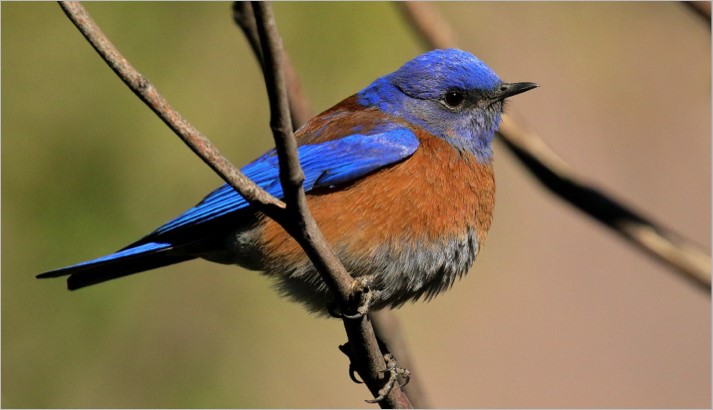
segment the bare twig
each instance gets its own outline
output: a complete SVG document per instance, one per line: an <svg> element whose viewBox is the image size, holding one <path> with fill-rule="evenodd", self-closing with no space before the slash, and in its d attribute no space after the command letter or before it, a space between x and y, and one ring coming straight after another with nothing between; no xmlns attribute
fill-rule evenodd
<svg viewBox="0 0 713 410"><path fill-rule="evenodd" d="M617 201L610 196L586 183L567 163L558 156L538 137L521 129L512 121L504 121L500 128L500 132L506 145L516 156L538 179L546 187L583 212L607 226L645 251L674 268L686 278L706 290L710 290L710 279L711 259L685 240L677 238Z"/></svg>
<svg viewBox="0 0 713 410"><path fill-rule="evenodd" d="M297 144L291 132L290 119L285 82L282 76L282 46L269 3L253 1L252 5L261 46L265 78L271 107L271 125L276 143L276 148L280 163L280 177L288 209L291 215L285 227L300 244L325 281L338 296L342 306L347 309L355 303L355 295L361 291L333 252L310 214L302 184L304 178L297 153ZM344 319L344 325L350 341L350 345L357 370L373 394L378 397L385 382L384 373L386 368L383 354L380 350L367 314L358 319ZM411 407L405 395L398 386L394 386L379 403L382 407L397 408Z"/></svg>
<svg viewBox="0 0 713 410"><path fill-rule="evenodd" d="M575 173L571 166L555 155L545 142L534 134L523 131L506 115L504 115L499 134L505 144L545 187L580 210L614 230L639 248L672 268L687 279L709 293L711 288L711 258L691 242L669 233L616 200L600 188L596 188ZM427 43L430 47L441 48L457 47L454 41L434 35L433 27L448 27L447 23L432 4L417 2L403 2L401 6L413 28Z"/></svg>
<svg viewBox="0 0 713 410"><path fill-rule="evenodd" d="M392 310L379 310L369 314L377 337L384 343L397 359L399 366L406 368L413 374L417 374L416 365L409 351L406 339L398 319ZM429 400L422 382L422 378L418 377L412 377L409 382L403 389L414 407L420 409L429 408L433 408Z"/></svg>
<svg viewBox="0 0 713 410"><path fill-rule="evenodd" d="M287 52L282 47L280 54L283 58L282 69L285 74L285 80L288 90L288 97L290 104L290 110L293 116L292 123L296 128L307 121L311 115L309 103L302 92L297 74L289 59ZM255 22L255 14L253 10L253 5L247 2L234 2L233 9L233 19L242 30L246 37L262 67L266 68L263 59L263 51L260 46L261 42ZM363 326L354 326L353 321L345 322L348 334L354 335L349 337L352 350L351 358L358 361L358 351L355 355L354 349L355 343L363 347L365 343L358 340L367 339L370 332L366 330L362 331ZM378 348L375 338L367 342L366 347L361 355L373 359L372 368L379 371L379 366L383 361L383 355ZM392 403L385 402L384 404L390 407L408 407L408 401L400 400L398 395L391 399ZM399 360L409 361L404 349L394 349ZM387 316L392 318L392 322L396 320L391 313L382 312L381 317ZM388 336L394 330L388 329L382 329L383 333ZM378 384L372 384L376 387L372 390L376 396L378 389ZM411 387L410 391L415 391L415 387ZM403 341L398 347L404 346ZM418 383L411 382L414 386Z"/></svg>
<svg viewBox="0 0 713 410"><path fill-rule="evenodd" d="M310 119L313 115L308 99L303 91L295 69L291 61L287 52L283 48L281 56L283 63L283 71L287 88L288 100L290 108L293 129L296 130ZM243 31L257 59L261 66L263 65L262 56L262 51L260 45L260 40L255 23L253 8L249 1L235 1L233 4L233 18L235 22Z"/></svg>
<svg viewBox="0 0 713 410"><path fill-rule="evenodd" d="M686 6L693 11L700 17L705 20L710 31L711 25L711 1L686 1L681 4Z"/></svg>
<svg viewBox="0 0 713 410"><path fill-rule="evenodd" d="M413 370L414 362L406 346L406 341L401 332L398 320L392 311L386 310L381 310L370 315L377 335L388 347L403 367ZM283 47L282 52L283 61L282 65L288 92L288 99L292 116L292 123L295 130L310 119L312 110L306 96L302 91L301 85L296 71L290 60L287 52ZM251 3L243 1L235 1L233 5L233 17L236 24L241 28L261 66L263 66L262 57L262 52L255 22L253 9ZM414 406L418 408L426 408L431 407L426 400L423 386L419 378L412 378L409 384L405 386L404 391Z"/></svg>
<svg viewBox="0 0 713 410"><path fill-rule="evenodd" d="M293 124L297 124L295 130L308 121L313 115L310 105L306 96L302 89L295 69L288 54L283 49L283 58L285 62L285 70L284 72L287 84L288 92L289 99L290 109L293 115Z"/></svg>
<svg viewBox="0 0 713 410"><path fill-rule="evenodd" d="M233 1L233 21L240 27L248 41L248 42L260 65L264 70L262 54L262 49L254 15L252 4L248 1Z"/></svg>
<svg viewBox="0 0 713 410"><path fill-rule="evenodd" d="M303 188L304 174L301 168L297 151L297 143L292 134L290 113L287 102L287 97L281 62L282 46L271 10L268 3L254 2L253 7L257 24L257 29L262 46L264 73L271 109L271 118L270 123L276 144L276 150L279 161L281 183L290 216L285 227L302 246L331 289L335 290L340 300L346 301L352 297L353 281L327 243L317 226L308 208L305 193Z"/></svg>
<svg viewBox="0 0 713 410"><path fill-rule="evenodd" d="M439 14L432 3L428 2L413 2L405 1L396 3L401 10L403 15L414 30L423 44L428 48L436 48L443 49L453 47L458 42L455 33L448 22Z"/></svg>
<svg viewBox="0 0 713 410"><path fill-rule="evenodd" d="M343 319L343 323L348 336L351 353L350 357L360 375L372 394L377 397L382 393L380 390L388 380L388 374L383 354L378 345L374 330L368 315L364 315L360 320ZM379 404L381 408L413 408L413 406L401 387L397 383Z"/></svg>
<svg viewBox="0 0 713 410"><path fill-rule="evenodd" d="M241 194L250 204L260 205L266 214L274 214L285 207L284 203L270 195L244 175L227 160L210 141L181 116L156 89L153 85L128 62L108 39L79 2L58 2L62 9L87 40L122 81L145 103L207 164L222 178Z"/></svg>

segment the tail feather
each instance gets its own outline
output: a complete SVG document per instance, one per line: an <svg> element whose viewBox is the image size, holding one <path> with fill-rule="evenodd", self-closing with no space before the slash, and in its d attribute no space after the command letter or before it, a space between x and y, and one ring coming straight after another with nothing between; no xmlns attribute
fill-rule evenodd
<svg viewBox="0 0 713 410"><path fill-rule="evenodd" d="M73 290L121 277L140 272L193 259L195 256L175 252L174 245L169 243L149 242L134 246L128 247L109 255L70 266L50 271L37 275L37 278L50 278L70 275L67 281L68 289Z"/></svg>

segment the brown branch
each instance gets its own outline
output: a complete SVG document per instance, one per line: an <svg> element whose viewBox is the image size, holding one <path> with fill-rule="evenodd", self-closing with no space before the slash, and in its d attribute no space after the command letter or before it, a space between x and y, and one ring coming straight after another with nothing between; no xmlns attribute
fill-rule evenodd
<svg viewBox="0 0 713 410"><path fill-rule="evenodd" d="M454 46L457 42L455 33L448 22L438 13L434 5L429 2L418 2L404 1L395 3L401 10L402 14L426 48L446 49Z"/></svg>
<svg viewBox="0 0 713 410"><path fill-rule="evenodd" d="M505 144L526 167L534 174L543 185L580 210L613 230L643 250L674 268L694 284L710 291L710 280L711 258L683 239L679 239L614 199L600 189L596 189L585 181L563 160L552 151L540 138L519 128L513 121L509 120L502 123L500 133Z"/></svg>
<svg viewBox="0 0 713 410"><path fill-rule="evenodd" d="M252 5L261 46L265 79L271 107L271 126L276 143L276 149L280 164L280 177L287 207L291 217L284 226L288 231L300 244L325 281L338 296L342 311L353 311L354 304L359 302L357 296L363 292L347 272L326 241L309 211L302 184L304 177L297 153L297 144L292 134L285 82L282 73L282 46L270 5L264 2L253 2ZM356 369L374 396L379 396L386 381L384 356L380 350L367 314L358 319L343 319L352 353L351 358L354 362ZM411 404L397 384L379 403L382 407L395 408L410 408Z"/></svg>
<svg viewBox="0 0 713 410"><path fill-rule="evenodd" d="M639 248L667 265L686 279L708 292L711 288L711 258L691 242L665 231L656 224L641 216L600 188L596 188L581 177L563 160L559 157L535 134L523 131L507 115L503 115L499 133L504 143L540 182L553 193L583 212L617 232ZM420 2L402 2L401 8L412 27L430 47L441 48L456 47L456 41L433 34L440 30L444 30L449 25L432 4Z"/></svg>
<svg viewBox="0 0 713 410"><path fill-rule="evenodd" d="M335 291L341 301L351 300L354 286L354 282L330 248L317 226L308 208L305 193L303 188L304 174L301 168L297 151L297 143L292 134L291 121L284 78L282 74L282 46L269 3L255 2L253 6L262 50L265 80L271 108L271 118L270 123L276 144L276 151L278 156L281 182L289 215L283 226L300 243L331 289Z"/></svg>
<svg viewBox="0 0 713 410"><path fill-rule="evenodd" d="M378 345L374 330L368 315L364 315L362 319L356 320L344 319L343 323L349 340L349 346L351 351L350 358L353 364L372 394L376 397L382 394L380 390L387 380L389 375L385 368L384 356ZM381 408L409 409L414 407L397 382L384 399L378 402Z"/></svg>
<svg viewBox="0 0 713 410"><path fill-rule="evenodd" d="M311 118L313 117L313 112L310 108L310 105L306 96L302 89L295 69L288 54L283 49L283 58L285 62L285 70L284 72L287 84L290 109L292 113L293 124L297 124L294 129L297 129Z"/></svg>
<svg viewBox="0 0 713 410"><path fill-rule="evenodd" d="M250 203L257 206L267 214L274 214L284 209L285 204L267 193L234 167L202 133L196 129L174 109L152 84L129 63L109 40L79 2L59 2L60 7L102 58L125 84L181 138L185 144Z"/></svg>
<svg viewBox="0 0 713 410"><path fill-rule="evenodd" d="M294 127L298 127L305 123L311 116L311 110L305 95L301 90L299 79L287 53L283 48L280 53L282 60L282 69L284 73L288 91L287 95L292 116L292 123ZM260 46L261 40L255 22L255 15L252 4L248 2L234 2L233 9L233 16L234 20L244 33L257 59L264 69L263 52ZM374 359L375 365L383 363L382 356L375 339L366 344L365 355ZM350 337L350 347L360 339L364 339L365 335L361 334L361 327L350 328L346 323L348 333L352 332L356 336ZM352 352L351 356L357 361L359 354ZM399 352L398 357L406 356ZM376 384L377 389L373 391L375 396L378 389ZM370 366L378 370L378 366ZM391 407L398 405L393 403ZM361 346L365 344L360 341ZM403 404L398 406L403 408Z"/></svg>
<svg viewBox="0 0 713 410"><path fill-rule="evenodd" d="M396 357L400 367L406 368L413 374L418 375L413 357L410 352L399 321L393 311L387 310L379 310L369 314L371 320L376 334L379 340L381 340ZM402 388L414 407L419 409L430 408L434 408L427 396L425 388L420 377L411 377L410 382Z"/></svg>
<svg viewBox="0 0 713 410"><path fill-rule="evenodd" d="M264 70L262 54L262 50L256 24L255 17L251 3L247 1L235 1L232 8L233 12L233 20L243 32L256 58L262 69Z"/></svg>
<svg viewBox="0 0 713 410"><path fill-rule="evenodd" d="M399 365L413 371L414 362L406 346L406 341L401 332L398 320L392 311L386 310L370 313L376 334L388 347L398 360ZM297 128L308 121L311 117L312 110L300 83L299 78L286 50L283 47L282 52L283 64L282 64L288 91L288 97L293 127ZM233 5L233 18L236 24L241 28L261 66L263 66L260 40L255 23L253 8L250 2L236 1ZM423 385L419 382L420 378L413 377L404 390L409 399L416 408L425 408L432 407L426 400Z"/></svg>
<svg viewBox="0 0 713 410"><path fill-rule="evenodd" d="M686 1L682 3L682 4L694 12L700 17L705 20L710 31L711 25L711 1Z"/></svg>
<svg viewBox="0 0 713 410"><path fill-rule="evenodd" d="M281 56L283 63L283 71L287 87L288 101L290 108L293 129L297 129L309 120L313 115L308 99L303 91L295 69L288 54L283 47ZM233 18L236 24L240 27L247 39L261 67L263 66L262 55L260 40L255 23L255 19L252 5L246 1L235 1L233 4Z"/></svg>

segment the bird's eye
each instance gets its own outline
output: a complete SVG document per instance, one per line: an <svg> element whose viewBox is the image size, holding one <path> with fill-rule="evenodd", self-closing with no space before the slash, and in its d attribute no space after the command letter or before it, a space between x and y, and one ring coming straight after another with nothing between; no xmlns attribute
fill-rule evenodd
<svg viewBox="0 0 713 410"><path fill-rule="evenodd" d="M463 102L465 98L462 92L458 91L450 91L445 94L443 101L447 107L452 108L456 108L460 106Z"/></svg>

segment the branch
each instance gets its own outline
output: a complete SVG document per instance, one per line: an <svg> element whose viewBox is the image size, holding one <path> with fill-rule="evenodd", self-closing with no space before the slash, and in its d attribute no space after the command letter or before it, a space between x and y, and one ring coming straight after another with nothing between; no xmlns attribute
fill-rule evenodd
<svg viewBox="0 0 713 410"><path fill-rule="evenodd" d="M414 372L414 361L407 347L406 341L402 334L398 319L391 310L382 310L377 312L369 313L377 337L388 346L389 351L393 353L401 366ZM310 105L302 88L296 71L287 52L283 47L282 52L283 64L282 64L288 91L287 95L291 113L293 127L297 129L312 117ZM236 24L240 27L247 39L258 61L263 69L262 53L259 36L257 30L252 5L248 2L236 0L233 4L233 18ZM427 401L424 387L420 382L420 378L415 377L405 386L404 391L413 405L417 408L428 408L432 407Z"/></svg>
<svg viewBox="0 0 713 410"><path fill-rule="evenodd" d="M282 76L282 46L269 3L253 2L252 5L261 46L265 79L271 106L271 122L280 164L280 177L288 209L294 221L285 225L286 229L300 244L331 289L338 295L341 306L347 309L355 303L357 295L362 292L357 282L352 279L327 243L309 211L302 184L304 177L297 154L297 144L291 132L289 112L284 78ZM380 350L367 314L358 319L343 319L352 353L351 358L355 363L356 369L374 396L381 396L380 390L386 382L384 375L386 369L383 354ZM395 408L411 408L410 403L399 386L395 385L379 403L382 407Z"/></svg>
<svg viewBox="0 0 713 410"><path fill-rule="evenodd" d="M262 50L265 80L271 108L271 118L270 123L276 144L276 152L279 160L280 178L290 218L284 221L284 227L301 245L317 268L330 288L336 292L341 301L351 300L354 286L353 281L329 246L317 226L308 208L305 193L303 187L304 175L299 162L297 143L292 134L290 111L288 107L284 77L282 75L282 62L279 57L283 50L269 3L255 2L253 6Z"/></svg>
<svg viewBox="0 0 713 410"><path fill-rule="evenodd" d="M369 313L376 334L379 340L386 344L390 351L394 353L401 367L408 369L414 374L418 374L414 360L410 352L399 321L393 311L385 309ZM415 408L419 409L434 408L429 399L420 377L412 377L407 385L403 387L405 393Z"/></svg>
<svg viewBox="0 0 713 410"><path fill-rule="evenodd" d="M684 239L677 239L656 224L639 215L607 194L591 186L579 176L575 172L566 162L559 157L538 137L521 129L512 121L504 121L499 130L504 143L527 168L534 174L543 185L581 211L610 228L640 248L676 270L686 279L705 290L710 291L711 279L710 275L711 258Z"/></svg>
<svg viewBox="0 0 713 410"><path fill-rule="evenodd" d="M700 17L705 20L710 31L711 25L711 1L686 1L681 4L687 7L694 12Z"/></svg>
<svg viewBox="0 0 713 410"><path fill-rule="evenodd" d="M298 77L290 60L286 51L282 48L281 53L288 91L288 99L291 111L293 115L293 126L298 127L305 123L311 116L311 110L305 96L302 92ZM244 33L257 59L264 68L263 59L263 54L260 45L261 41L256 28L253 9L250 3L246 2L234 2L233 11L233 16L234 20ZM367 348L365 355L374 357L377 362L383 362L381 352L372 348ZM407 355L402 351L395 350L397 357L405 362L409 362ZM390 335L390 331L382 328L384 335ZM350 337L350 345L356 342L355 337ZM374 339L372 346L379 348ZM394 320L393 316L389 316Z"/></svg>
<svg viewBox="0 0 713 410"><path fill-rule="evenodd" d="M413 2L405 1L396 3L400 8L402 14L423 44L427 48L432 48L445 49L454 47L457 42L456 36L450 25L438 12L433 4L428 2Z"/></svg>
<svg viewBox="0 0 713 410"><path fill-rule="evenodd" d="M588 215L612 229L640 249L664 263L688 280L707 292L711 290L711 258L691 242L666 231L651 221L641 216L600 188L596 188L575 173L572 167L559 157L535 134L524 131L504 114L499 133L504 143L536 178L541 183L553 193ZM401 2L401 9L412 26L429 47L440 48L457 47L453 37L436 36L437 32L450 30L449 25L432 4L423 2Z"/></svg>
<svg viewBox="0 0 713 410"><path fill-rule="evenodd" d="M60 7L102 58L125 84L181 138L185 144L207 164L224 180L240 193L251 204L257 206L268 215L276 213L285 208L285 204L264 191L230 163L206 137L196 129L174 109L152 84L129 63L109 40L79 2L59 2Z"/></svg>
<svg viewBox="0 0 713 410"><path fill-rule="evenodd" d="M296 130L310 119L313 115L310 105L302 88L295 69L288 54L283 47L281 56L283 63L283 71L287 88L288 101L290 108L293 129ZM241 29L248 40L248 42L262 68L263 68L262 50L260 44L260 39L257 30L253 9L250 3L246 1L235 1L233 4L233 18L235 22Z"/></svg>

